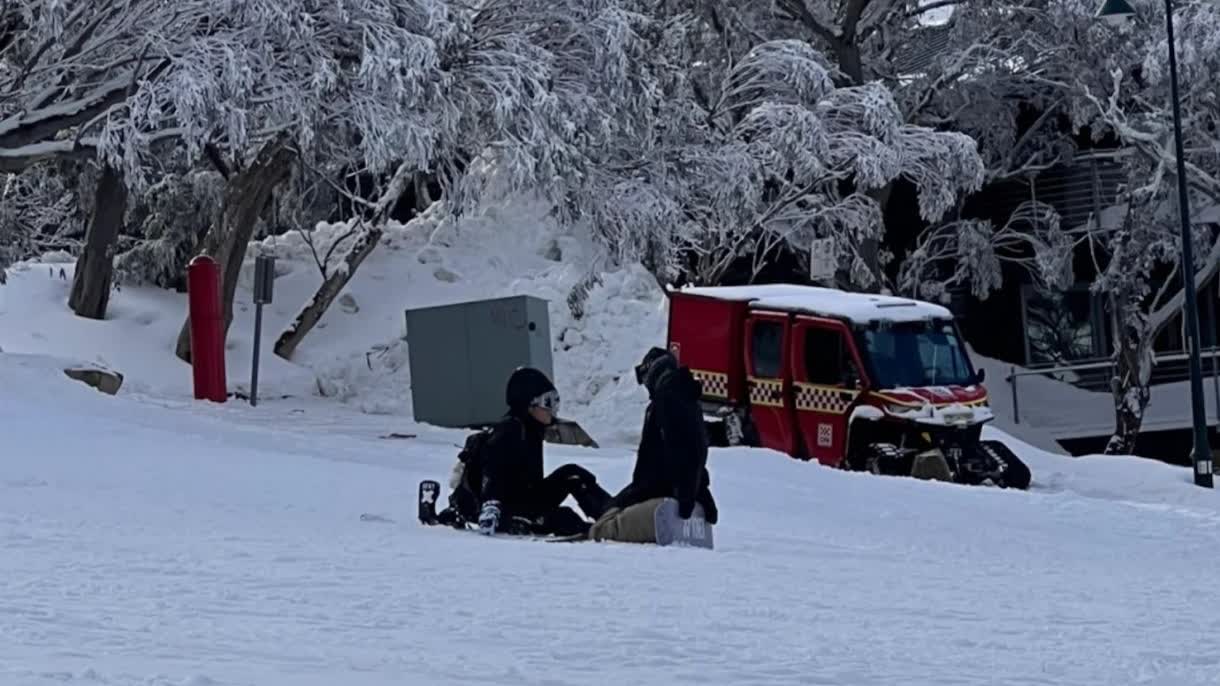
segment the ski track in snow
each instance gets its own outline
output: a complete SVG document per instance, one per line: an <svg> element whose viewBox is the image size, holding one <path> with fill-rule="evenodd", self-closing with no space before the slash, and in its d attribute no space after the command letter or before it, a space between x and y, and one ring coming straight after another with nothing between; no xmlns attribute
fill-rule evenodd
<svg viewBox="0 0 1220 686"><path fill-rule="evenodd" d="M350 417L328 408L264 406L234 424L235 407L168 408L148 402L106 398L64 380L40 397L31 376L0 395L0 416L6 416L6 456L0 468L0 684L56 684L547 684L635 683L724 684L1220 684L1220 658L1208 648L1220 625L1211 589L1220 529L1214 501L1164 505L1081 496L1066 482L1061 489L1020 493L842 473L759 451L715 451L710 469L723 514L715 551L503 540L419 526L412 515L418 479L445 477L454 455L454 433L419 428L419 439L378 440L393 418ZM614 490L629 476L630 454L622 449L585 450L548 446L548 467L579 460ZM391 517L392 523L359 521L364 511Z"/></svg>

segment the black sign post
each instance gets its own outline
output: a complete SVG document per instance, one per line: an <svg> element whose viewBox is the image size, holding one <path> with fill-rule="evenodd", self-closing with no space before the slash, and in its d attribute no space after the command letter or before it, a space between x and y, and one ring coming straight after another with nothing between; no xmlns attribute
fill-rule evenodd
<svg viewBox="0 0 1220 686"><path fill-rule="evenodd" d="M263 305L272 302L274 275L274 257L263 255L256 257L253 296L253 300L256 308L253 350L253 360L251 372L250 403L253 407L257 405L257 388L259 364L262 313Z"/></svg>

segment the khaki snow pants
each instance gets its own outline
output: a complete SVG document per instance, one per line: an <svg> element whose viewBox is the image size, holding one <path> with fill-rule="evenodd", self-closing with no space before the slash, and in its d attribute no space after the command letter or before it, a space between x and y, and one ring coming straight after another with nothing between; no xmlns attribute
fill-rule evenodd
<svg viewBox="0 0 1220 686"><path fill-rule="evenodd" d="M656 543L655 512L666 498L654 498L622 509L612 508L602 515L592 526L589 532L589 539L595 541L610 541L636 543Z"/></svg>

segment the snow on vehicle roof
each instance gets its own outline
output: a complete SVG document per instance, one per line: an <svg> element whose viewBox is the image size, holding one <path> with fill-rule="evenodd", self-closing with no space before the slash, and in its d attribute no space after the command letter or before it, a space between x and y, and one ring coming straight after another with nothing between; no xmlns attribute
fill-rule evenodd
<svg viewBox="0 0 1220 686"><path fill-rule="evenodd" d="M681 289L681 293L729 301L750 302L754 308L805 313L844 318L854 322L891 321L898 322L934 319L951 319L952 315L947 308L931 303L905 298L864 293L855 293L827 288L789 284L773 284L771 285L716 287L696 287Z"/></svg>

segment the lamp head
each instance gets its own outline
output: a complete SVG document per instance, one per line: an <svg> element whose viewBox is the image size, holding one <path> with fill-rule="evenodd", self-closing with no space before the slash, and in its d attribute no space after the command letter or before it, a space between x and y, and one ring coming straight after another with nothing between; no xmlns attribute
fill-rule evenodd
<svg viewBox="0 0 1220 686"><path fill-rule="evenodd" d="M1094 16L1113 26L1118 26L1133 18L1136 12L1134 8L1128 0L1105 0Z"/></svg>

